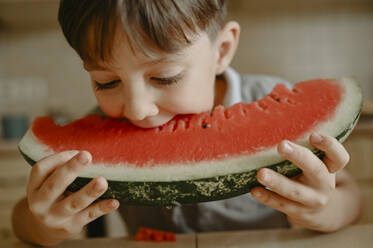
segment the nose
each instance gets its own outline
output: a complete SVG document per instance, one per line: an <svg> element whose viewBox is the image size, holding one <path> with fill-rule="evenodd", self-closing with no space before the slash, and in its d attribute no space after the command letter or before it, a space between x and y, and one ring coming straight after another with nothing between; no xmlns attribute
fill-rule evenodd
<svg viewBox="0 0 373 248"><path fill-rule="evenodd" d="M128 89L124 97L123 114L127 119L134 121L139 121L144 119L148 117L157 115L159 112L157 105L154 100L152 95L144 89L138 87L136 88Z"/></svg>
<svg viewBox="0 0 373 248"><path fill-rule="evenodd" d="M124 105L124 109L123 111L126 118L133 121L140 121L148 117L157 115L158 113L158 108L154 105L148 104L150 105L143 105L143 103L131 103L133 104L128 104Z"/></svg>

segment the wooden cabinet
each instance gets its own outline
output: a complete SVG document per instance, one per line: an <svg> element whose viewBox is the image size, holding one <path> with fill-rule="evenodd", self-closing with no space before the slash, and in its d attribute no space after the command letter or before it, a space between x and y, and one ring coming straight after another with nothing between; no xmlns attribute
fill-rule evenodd
<svg viewBox="0 0 373 248"><path fill-rule="evenodd" d="M15 238L12 231L11 222L11 215L12 209L16 202L20 199L26 195L26 186L28 175L30 170L30 166L26 163L20 154L14 150L8 149L6 153L0 151L0 239L11 239Z"/></svg>
<svg viewBox="0 0 373 248"><path fill-rule="evenodd" d="M352 175L356 180L359 185L364 198L363 208L363 212L359 223L373 223L373 115L363 115L354 131L352 133L350 137L345 141L344 145L350 155L350 162L346 168Z"/></svg>

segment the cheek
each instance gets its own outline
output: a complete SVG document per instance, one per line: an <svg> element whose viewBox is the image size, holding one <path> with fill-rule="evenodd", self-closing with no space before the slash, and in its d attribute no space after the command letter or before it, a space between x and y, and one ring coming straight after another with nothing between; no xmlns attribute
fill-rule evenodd
<svg viewBox="0 0 373 248"><path fill-rule="evenodd" d="M213 106L214 98L214 86L215 74L203 72L205 73L193 73L183 82L183 86L169 93L170 98L167 98L171 101L167 103L166 106L172 106L174 112L183 113L199 113L203 112L210 111Z"/></svg>
<svg viewBox="0 0 373 248"><path fill-rule="evenodd" d="M214 93L215 77L215 73L212 66L210 61L205 61L205 63L195 68L194 73L192 73L189 81L191 86L188 93L189 99L191 106L195 105L205 108L200 112L204 111L208 111L212 108L214 101Z"/></svg>
<svg viewBox="0 0 373 248"><path fill-rule="evenodd" d="M120 103L120 101L116 100L115 96L110 96L112 97L102 94L99 93L101 92L95 92L95 95L98 103L101 109L107 116L114 117L121 117L122 115L122 106Z"/></svg>
<svg viewBox="0 0 373 248"><path fill-rule="evenodd" d="M195 95L197 94L193 94L189 95L183 95L183 97L171 99L173 100L172 106L171 104L170 112L172 112L182 114L188 114L205 112L210 110L212 106L211 101L206 97L199 97Z"/></svg>

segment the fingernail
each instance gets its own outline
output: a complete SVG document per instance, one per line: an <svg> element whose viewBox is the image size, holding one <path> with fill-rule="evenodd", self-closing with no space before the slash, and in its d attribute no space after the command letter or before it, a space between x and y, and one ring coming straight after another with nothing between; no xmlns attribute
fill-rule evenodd
<svg viewBox="0 0 373 248"><path fill-rule="evenodd" d="M77 158L79 162L83 164L87 164L89 161L89 157L88 159L87 155L82 152L80 152Z"/></svg>
<svg viewBox="0 0 373 248"><path fill-rule="evenodd" d="M291 142L285 141L283 144L282 151L285 153L289 153L293 152L293 148L291 144L289 143Z"/></svg>
<svg viewBox="0 0 373 248"><path fill-rule="evenodd" d="M321 143L323 139L321 135L317 133L313 133L311 136L311 140L315 143Z"/></svg>
<svg viewBox="0 0 373 248"><path fill-rule="evenodd" d="M114 208L117 208L119 206L119 202L116 200L114 200L110 202L110 206Z"/></svg>
<svg viewBox="0 0 373 248"><path fill-rule="evenodd" d="M103 189L103 187L101 183L97 182L95 182L94 186L94 190L98 192L102 191Z"/></svg>
<svg viewBox="0 0 373 248"><path fill-rule="evenodd" d="M71 158L78 154L80 152L77 150L70 150L69 152L68 150L68 155L72 156L71 157Z"/></svg>
<svg viewBox="0 0 373 248"><path fill-rule="evenodd" d="M263 195L262 194L259 190L254 190L256 191L252 192L254 196L259 198Z"/></svg>
<svg viewBox="0 0 373 248"><path fill-rule="evenodd" d="M269 182L271 179L271 177L270 172L266 171L267 172L263 173L263 179L265 182Z"/></svg>

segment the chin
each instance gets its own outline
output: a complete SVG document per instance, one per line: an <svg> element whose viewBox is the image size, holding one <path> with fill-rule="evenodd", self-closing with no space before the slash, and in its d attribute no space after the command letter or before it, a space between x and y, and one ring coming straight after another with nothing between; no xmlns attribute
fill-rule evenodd
<svg viewBox="0 0 373 248"><path fill-rule="evenodd" d="M142 128L154 128L162 125L165 124L172 119L173 119L174 116L165 116L163 117L150 117L143 120L138 121L134 121L130 120L131 123L136 126Z"/></svg>

